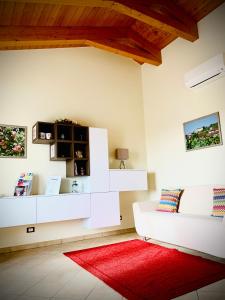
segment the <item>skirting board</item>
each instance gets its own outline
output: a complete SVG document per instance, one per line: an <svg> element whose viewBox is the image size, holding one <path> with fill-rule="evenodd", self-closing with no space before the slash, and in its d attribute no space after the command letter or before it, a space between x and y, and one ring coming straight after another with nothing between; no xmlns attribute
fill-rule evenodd
<svg viewBox="0 0 225 300"><path fill-rule="evenodd" d="M136 232L134 228L126 228L128 229L123 229L111 231L103 232L95 234L86 235L82 236L68 238L64 239L60 239L48 241L33 243L32 244L20 245L9 247L0 248L0 254L5 253L13 252L17 251L30 249L35 248L44 247L52 245L59 245L59 244L72 242L79 241L87 239L90 239L102 237L116 235Z"/></svg>

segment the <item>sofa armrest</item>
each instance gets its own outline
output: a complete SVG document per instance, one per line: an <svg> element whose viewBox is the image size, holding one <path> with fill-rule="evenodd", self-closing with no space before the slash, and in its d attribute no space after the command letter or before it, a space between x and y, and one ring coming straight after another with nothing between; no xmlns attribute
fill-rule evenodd
<svg viewBox="0 0 225 300"><path fill-rule="evenodd" d="M143 201L141 202L134 202L133 205L133 209L136 211L143 212L152 211L156 209L158 205L158 202L152 201Z"/></svg>

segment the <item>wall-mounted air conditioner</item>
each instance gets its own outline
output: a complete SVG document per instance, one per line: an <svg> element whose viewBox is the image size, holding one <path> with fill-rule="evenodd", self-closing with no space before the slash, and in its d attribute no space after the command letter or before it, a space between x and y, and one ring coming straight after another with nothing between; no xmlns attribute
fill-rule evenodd
<svg viewBox="0 0 225 300"><path fill-rule="evenodd" d="M225 75L225 54L220 54L216 56L201 64L197 67L186 73L184 77L185 84L188 88L192 88L197 87L217 79Z"/></svg>

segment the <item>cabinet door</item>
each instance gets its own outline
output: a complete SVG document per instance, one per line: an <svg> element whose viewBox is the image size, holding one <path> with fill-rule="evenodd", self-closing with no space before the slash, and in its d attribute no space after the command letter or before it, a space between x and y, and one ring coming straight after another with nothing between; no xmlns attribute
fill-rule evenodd
<svg viewBox="0 0 225 300"><path fill-rule="evenodd" d="M87 227L90 228L96 228L107 227L111 226L120 225L120 216L119 197L119 193L117 192L110 192L108 193L95 193L91 194L91 216L87 221Z"/></svg>
<svg viewBox="0 0 225 300"><path fill-rule="evenodd" d="M119 170L114 169L116 170L111 169L110 172L110 191L129 191L146 190L147 188L147 171L143 170L125 170L127 169Z"/></svg>
<svg viewBox="0 0 225 300"><path fill-rule="evenodd" d="M108 143L107 130L102 128L89 128L89 134L90 168L90 192L109 192L109 173L108 150Z"/></svg>
<svg viewBox="0 0 225 300"><path fill-rule="evenodd" d="M33 197L25 196L23 197L12 197L0 198L0 226L1 228L6 227L17 226L29 224L36 224L36 197Z"/></svg>
<svg viewBox="0 0 225 300"><path fill-rule="evenodd" d="M47 196L37 197L37 223L41 223L59 221L77 219L86 218L90 217L90 194L71 194L67 195Z"/></svg>

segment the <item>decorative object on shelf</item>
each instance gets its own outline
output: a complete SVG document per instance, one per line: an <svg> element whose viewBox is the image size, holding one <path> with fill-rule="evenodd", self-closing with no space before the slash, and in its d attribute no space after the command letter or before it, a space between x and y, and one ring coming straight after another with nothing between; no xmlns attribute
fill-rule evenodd
<svg viewBox="0 0 225 300"><path fill-rule="evenodd" d="M77 180L73 181L72 186L72 193L79 193L79 186L77 181L75 181Z"/></svg>
<svg viewBox="0 0 225 300"><path fill-rule="evenodd" d="M65 134L63 133L60 134L60 139L65 139Z"/></svg>
<svg viewBox="0 0 225 300"><path fill-rule="evenodd" d="M14 125L0 125L0 157L21 158L26 158L26 152L27 132L27 127Z"/></svg>
<svg viewBox="0 0 225 300"><path fill-rule="evenodd" d="M80 158L79 159L83 158L83 154L82 151L78 150L79 151L75 151L76 158Z"/></svg>
<svg viewBox="0 0 225 300"><path fill-rule="evenodd" d="M81 167L80 170L80 175L83 176L85 175L85 171L84 167Z"/></svg>
<svg viewBox="0 0 225 300"><path fill-rule="evenodd" d="M186 151L215 146L220 145L222 145L222 137L221 133L219 116L219 112L218 112L187 122L183 123L185 138Z"/></svg>
<svg viewBox="0 0 225 300"><path fill-rule="evenodd" d="M27 196L31 195L32 187L32 185L33 173L29 172L27 173L21 173L21 174L18 180L16 187L15 186L14 196Z"/></svg>
<svg viewBox="0 0 225 300"><path fill-rule="evenodd" d="M80 126L77 121L73 122L74 121L64 118L66 119L58 119L54 122L57 124L68 124Z"/></svg>
<svg viewBox="0 0 225 300"><path fill-rule="evenodd" d="M124 169L126 168L125 164L125 160L128 160L129 156L129 154L128 149L123 148L119 148L117 149L116 150L115 155L117 160L120 160L120 169Z"/></svg>
<svg viewBox="0 0 225 300"><path fill-rule="evenodd" d="M48 132L46 134L46 139L50 140L52 137L52 133Z"/></svg>
<svg viewBox="0 0 225 300"><path fill-rule="evenodd" d="M74 176L78 176L78 173L77 164L75 160L74 165Z"/></svg>
<svg viewBox="0 0 225 300"><path fill-rule="evenodd" d="M45 193L47 195L55 195L59 194L60 187L61 183L61 177L59 176L49 176L48 178L47 185Z"/></svg>
<svg viewBox="0 0 225 300"><path fill-rule="evenodd" d="M40 139L45 139L46 137L46 136L45 132L40 132Z"/></svg>

